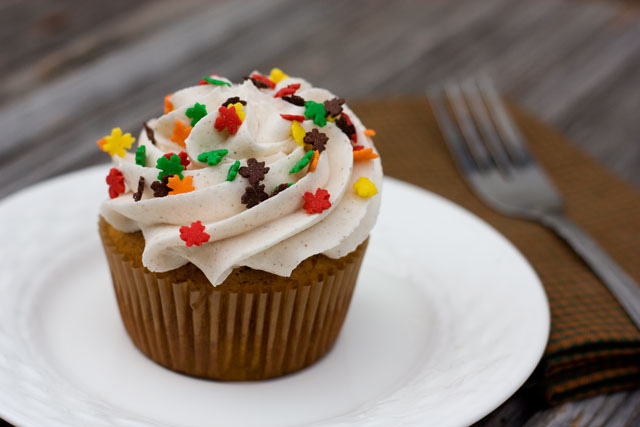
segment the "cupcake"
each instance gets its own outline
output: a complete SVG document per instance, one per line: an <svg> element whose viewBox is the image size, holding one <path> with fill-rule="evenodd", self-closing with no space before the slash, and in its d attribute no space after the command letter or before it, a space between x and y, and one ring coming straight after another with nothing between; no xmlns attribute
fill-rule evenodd
<svg viewBox="0 0 640 427"><path fill-rule="evenodd" d="M112 156L113 165L106 178L109 196L100 208L99 228L123 323L135 346L152 360L172 370L194 376L222 380L258 380L286 375L314 363L333 347L345 319L368 240L379 211L382 168L370 138L374 132L365 128L342 98L274 68L268 76L256 72L237 85L218 75L203 78L199 85L186 88L164 97L164 116L146 121L135 148L135 138L117 128L98 142L100 148Z"/></svg>

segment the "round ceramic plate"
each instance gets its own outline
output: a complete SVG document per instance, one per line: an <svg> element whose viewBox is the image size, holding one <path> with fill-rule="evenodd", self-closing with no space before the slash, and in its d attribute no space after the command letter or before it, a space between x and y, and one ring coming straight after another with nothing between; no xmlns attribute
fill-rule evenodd
<svg viewBox="0 0 640 427"><path fill-rule="evenodd" d="M0 416L21 426L283 426L377 426L400 425L462 426L476 421L500 405L523 384L540 359L548 337L550 311L541 283L529 264L507 240L476 217L444 199L416 187L389 178L385 182L383 208L371 240L344 328L333 350L319 362L299 373L264 382L224 383L196 379L168 371L147 359L130 341L121 322L97 231L97 208L107 193L104 181L108 168L99 166L67 175L17 193L0 204Z"/></svg>

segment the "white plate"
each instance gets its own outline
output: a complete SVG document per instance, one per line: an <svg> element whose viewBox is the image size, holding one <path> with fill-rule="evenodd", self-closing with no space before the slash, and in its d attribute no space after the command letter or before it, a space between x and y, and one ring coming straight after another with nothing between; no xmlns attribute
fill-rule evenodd
<svg viewBox="0 0 640 427"><path fill-rule="evenodd" d="M223 383L195 379L168 371L147 359L131 343L121 323L97 231L97 207L106 194L106 166L99 166L42 183L0 202L0 416L22 426L249 426L340 425L375 426L404 425L455 426L470 424L497 407L522 385L539 361L548 338L549 310L543 288L532 268L507 240L472 214L436 195L393 179L385 180L383 209L372 237L345 326L334 349L320 362L296 374L265 382Z"/></svg>

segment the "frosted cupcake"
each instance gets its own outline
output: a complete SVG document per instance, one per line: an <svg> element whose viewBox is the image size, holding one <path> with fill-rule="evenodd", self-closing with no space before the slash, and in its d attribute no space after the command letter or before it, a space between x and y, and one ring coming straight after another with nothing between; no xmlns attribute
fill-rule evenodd
<svg viewBox="0 0 640 427"><path fill-rule="evenodd" d="M367 130L341 98L274 69L268 77L255 72L239 85L213 74L196 85L166 96L164 116L146 122L135 149L131 148L136 139L117 128L97 143L102 150L112 155L114 166L107 177L109 198L100 207L99 229L109 264L122 320L134 344L151 359L172 370L196 376L224 380L255 380L281 376L312 364L331 349L340 331L350 302L369 235L379 211L382 168Z"/></svg>

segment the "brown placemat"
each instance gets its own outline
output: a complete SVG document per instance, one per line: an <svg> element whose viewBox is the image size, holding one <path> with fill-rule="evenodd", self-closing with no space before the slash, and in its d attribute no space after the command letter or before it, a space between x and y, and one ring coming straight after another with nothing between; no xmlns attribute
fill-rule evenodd
<svg viewBox="0 0 640 427"><path fill-rule="evenodd" d="M401 98L358 102L351 106L367 126L376 129L374 141L380 152L386 174L425 188L449 199L478 215L506 236L527 258L542 280L550 303L552 317L550 339L542 361L529 382L530 386L537 387L551 403L640 386L640 333L606 289L577 255L552 232L535 223L503 216L486 207L470 191L455 168L441 135L432 112L425 98ZM565 138L513 105L511 109L535 156L545 168L566 199L567 215L591 234L636 280L640 282L640 194L576 148Z"/></svg>

